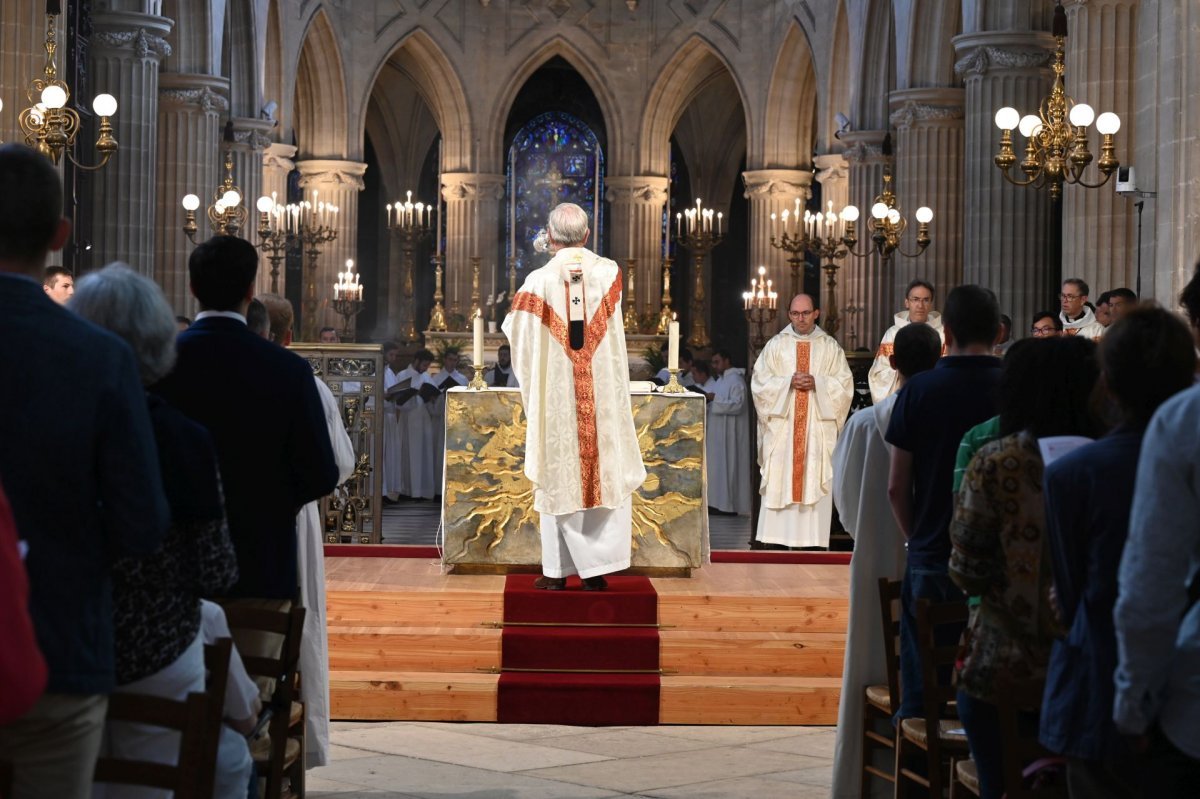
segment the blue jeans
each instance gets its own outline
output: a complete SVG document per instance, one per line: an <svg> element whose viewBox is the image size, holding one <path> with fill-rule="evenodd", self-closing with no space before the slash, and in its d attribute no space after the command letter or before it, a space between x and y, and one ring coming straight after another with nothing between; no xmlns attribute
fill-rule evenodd
<svg viewBox="0 0 1200 799"><path fill-rule="evenodd" d="M971 756L975 763L979 781L981 799L1001 799L1005 793L1003 765L1003 742L998 710L995 705L976 698L959 689L957 696L959 718L967 735Z"/></svg>
<svg viewBox="0 0 1200 799"><path fill-rule="evenodd" d="M922 673L915 613L917 601L924 598L936 603L964 600L963 593L951 582L946 569L939 570L914 568L910 565L906 567L901 594L900 656L901 705L894 717L894 722L898 724L900 719L924 715ZM938 645L951 645L958 642L963 627L955 625L941 625L935 633ZM951 674L939 674L939 682L949 683Z"/></svg>

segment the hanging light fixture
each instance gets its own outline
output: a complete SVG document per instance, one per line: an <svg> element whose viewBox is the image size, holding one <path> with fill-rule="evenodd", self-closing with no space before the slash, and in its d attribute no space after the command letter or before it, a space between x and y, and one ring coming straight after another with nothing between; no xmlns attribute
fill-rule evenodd
<svg viewBox="0 0 1200 799"><path fill-rule="evenodd" d="M871 248L861 252L853 250L858 241L856 228L861 215L860 209L853 205L846 206L840 214L845 230L842 241L855 256L862 257L870 255L873 251L886 260L896 253L909 258L920 256L930 244L929 225L933 217L933 211L927 206L919 207L914 215L918 225L915 252L905 252L900 245L908 225L907 221L898 208L895 195L892 189L892 178L890 163L892 152L891 136L888 132L882 143L881 154L888 160L883 169L883 187L881 193L875 197L870 210L871 219L866 223L871 236Z"/></svg>
<svg viewBox="0 0 1200 799"><path fill-rule="evenodd" d="M1055 76L1050 95L1043 99L1037 113L1023 116L1013 107L1000 108L993 119L1002 132L999 154L993 159L1008 182L1020 186L1049 187L1051 200L1059 201L1064 183L1096 188L1105 185L1120 165L1114 154L1114 139L1121 126L1120 118L1111 111L1097 116L1093 108L1085 103L1076 103L1065 91L1065 41L1067 37L1067 18L1060 0L1055 7L1052 32L1057 44L1052 65ZM1091 184L1083 179L1084 171L1094 159L1088 145L1088 129L1094 121L1101 138L1101 153L1096 165L1104 178ZM1025 154L1019 167L1025 178L1014 178L1009 172L1018 161L1012 144L1014 128L1026 139Z"/></svg>

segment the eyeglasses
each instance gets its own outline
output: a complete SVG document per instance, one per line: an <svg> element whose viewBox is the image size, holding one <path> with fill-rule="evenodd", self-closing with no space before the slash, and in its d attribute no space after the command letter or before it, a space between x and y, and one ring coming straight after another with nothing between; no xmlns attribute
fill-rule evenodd
<svg viewBox="0 0 1200 799"><path fill-rule="evenodd" d="M810 310L808 311L789 311L789 317L803 318L807 318L817 312L814 310Z"/></svg>
<svg viewBox="0 0 1200 799"><path fill-rule="evenodd" d="M1072 294L1060 293L1059 296L1060 300L1068 300L1072 301L1080 299L1085 295Z"/></svg>
<svg viewBox="0 0 1200 799"><path fill-rule="evenodd" d="M1035 326L1031 328L1031 334L1036 337L1052 336L1058 332L1056 327L1052 325L1048 326Z"/></svg>
<svg viewBox="0 0 1200 799"><path fill-rule="evenodd" d="M914 304L920 304L927 305L932 303L932 298L918 297L907 297L907 301Z"/></svg>

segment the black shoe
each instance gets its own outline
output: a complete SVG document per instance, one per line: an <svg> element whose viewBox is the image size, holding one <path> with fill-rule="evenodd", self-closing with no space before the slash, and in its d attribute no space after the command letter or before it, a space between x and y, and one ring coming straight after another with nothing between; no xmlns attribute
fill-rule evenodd
<svg viewBox="0 0 1200 799"><path fill-rule="evenodd" d="M585 578L581 580L583 590L588 591L599 591L607 589L607 582L603 576L595 576L593 577Z"/></svg>
<svg viewBox="0 0 1200 799"><path fill-rule="evenodd" d="M533 586L537 589L552 590L552 591L563 590L566 588L566 578L554 578L546 576L541 576L536 579Z"/></svg>

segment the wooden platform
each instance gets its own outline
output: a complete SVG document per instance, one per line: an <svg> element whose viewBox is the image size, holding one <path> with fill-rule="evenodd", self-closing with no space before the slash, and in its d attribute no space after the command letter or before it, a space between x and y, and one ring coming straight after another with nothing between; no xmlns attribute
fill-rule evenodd
<svg viewBox="0 0 1200 799"><path fill-rule="evenodd" d="M696 571L691 578L653 578L659 598L662 656L661 722L675 724L836 724L848 610L848 566L840 565L713 564ZM436 560L330 557L326 561L332 716L337 719L482 721L496 720L496 687L501 651L499 621L502 615L504 576L444 574Z"/></svg>

